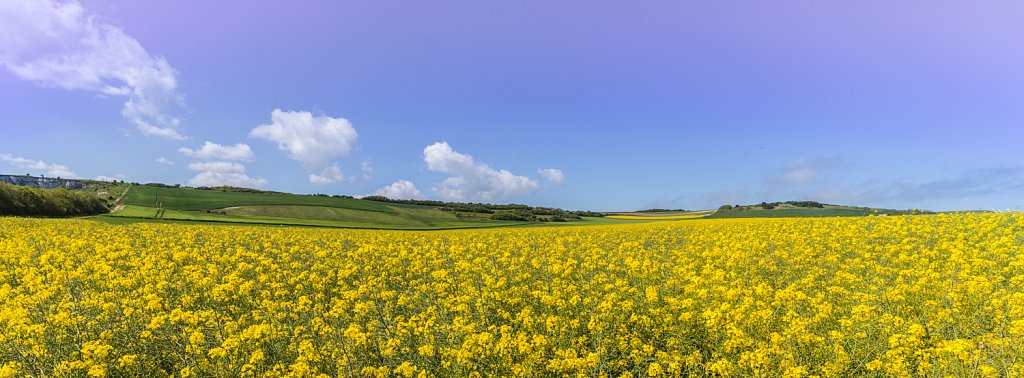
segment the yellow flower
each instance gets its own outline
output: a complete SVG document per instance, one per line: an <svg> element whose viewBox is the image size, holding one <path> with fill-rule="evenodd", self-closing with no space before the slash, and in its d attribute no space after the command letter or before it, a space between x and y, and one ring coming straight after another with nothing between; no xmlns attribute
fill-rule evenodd
<svg viewBox="0 0 1024 378"><path fill-rule="evenodd" d="M655 362L650 364L647 371L648 376L654 377L661 376L664 372L664 371L660 364Z"/></svg>
<svg viewBox="0 0 1024 378"><path fill-rule="evenodd" d="M408 361L404 361L404 362L394 369L393 372L402 376L409 378L413 377L416 371L416 367Z"/></svg>
<svg viewBox="0 0 1024 378"><path fill-rule="evenodd" d="M224 348L219 347L216 347L211 349L207 353L210 358L216 359L219 358L223 358L227 354Z"/></svg>

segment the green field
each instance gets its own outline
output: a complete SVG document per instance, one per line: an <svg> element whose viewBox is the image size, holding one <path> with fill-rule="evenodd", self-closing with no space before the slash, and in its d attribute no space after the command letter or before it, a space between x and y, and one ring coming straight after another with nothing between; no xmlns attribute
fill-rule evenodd
<svg viewBox="0 0 1024 378"><path fill-rule="evenodd" d="M707 218L773 218L796 217L836 217L859 216L865 216L877 214L869 210L865 210L842 208L786 208L782 209L773 209L769 210L757 209L734 211L725 211L717 212L706 217Z"/></svg>
<svg viewBox="0 0 1024 378"><path fill-rule="evenodd" d="M421 230L516 226L523 227L640 223L666 221L686 221L690 219L670 219L674 216L698 215L692 219L738 218L833 217L904 214L908 211L829 205L819 208L794 206L790 204L780 204L774 209L765 209L758 205L748 205L721 211L660 212L648 213L607 213L616 216L635 216L634 220L588 217L576 221L562 222L523 222L490 220L488 214L443 212L439 207L364 200L351 198L266 192L262 193L228 192L187 188L168 188L135 185L104 187L105 197L119 197L123 190L128 190L118 210L110 214L92 217L97 220L113 223L150 222L188 223L201 222L213 222L229 224L251 224L326 227Z"/></svg>
<svg viewBox="0 0 1024 378"><path fill-rule="evenodd" d="M484 219L464 219L434 207L369 201L351 198L273 193L224 192L186 188L162 188L146 186L132 186L123 202L123 209L94 219L115 223L143 221L208 222L329 227L399 229L444 229L509 226L520 222L495 221Z"/></svg>
<svg viewBox="0 0 1024 378"><path fill-rule="evenodd" d="M799 207L786 204L782 204L773 209L765 209L757 205L742 206L742 208L715 212L706 218L774 218L797 217L839 217L885 215L902 215L917 212L905 210L883 209L834 205L826 205L822 208L804 207Z"/></svg>
<svg viewBox="0 0 1024 378"><path fill-rule="evenodd" d="M131 205L155 207L159 199L165 209L192 211L212 210L236 206L261 205L299 205L322 206L360 210L389 212L392 207L412 206L413 205L392 204L348 198L276 193L261 193L225 192L187 188L163 188L144 186L133 186L125 200L125 204Z"/></svg>
<svg viewBox="0 0 1024 378"><path fill-rule="evenodd" d="M771 209L766 209L758 205L748 205L736 207L728 210L677 212L629 212L605 213L613 217L633 217L626 222L661 221L684 221L688 219L667 219L674 216L706 214L701 217L691 218L697 219L746 218L791 218L814 217L840 217L863 216L892 215L902 215L920 212L909 210L882 209L836 205L824 205L820 208L812 207L801 207L783 203Z"/></svg>

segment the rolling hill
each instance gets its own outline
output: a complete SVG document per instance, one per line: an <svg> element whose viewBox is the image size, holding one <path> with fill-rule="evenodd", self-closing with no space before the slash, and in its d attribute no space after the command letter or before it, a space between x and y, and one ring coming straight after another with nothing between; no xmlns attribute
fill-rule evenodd
<svg viewBox="0 0 1024 378"><path fill-rule="evenodd" d="M633 212L596 213L581 211L572 212L559 209L510 204L455 203L426 200L396 200L375 196L358 199L350 196L306 195L227 187L215 188L198 188L171 186L157 183L145 184L79 180L59 183L62 188L75 183L73 192L90 192L104 200L112 212L91 218L110 223L157 222L186 223L199 222L377 229L425 230L490 227L635 223L729 218L827 217L895 215L922 213L916 210L898 210L823 204L811 201L793 201L731 206L727 205L715 210L692 211L657 209Z"/></svg>
<svg viewBox="0 0 1024 378"><path fill-rule="evenodd" d="M229 188L225 189L207 188L202 189L151 184L127 186L127 193L114 212L94 218L112 223L149 222L206 222L352 228L421 230L519 226L552 224L553 217L533 216L533 222L491 219L491 215L512 210L490 210L486 207L504 208L510 205L458 204L445 202L443 207L391 201L358 199L347 196L305 195ZM557 219L559 224L620 223L598 217L576 217L571 219ZM535 213L541 210L563 212L558 209L531 208ZM422 201L429 204L437 201ZM515 209L520 213L527 210Z"/></svg>

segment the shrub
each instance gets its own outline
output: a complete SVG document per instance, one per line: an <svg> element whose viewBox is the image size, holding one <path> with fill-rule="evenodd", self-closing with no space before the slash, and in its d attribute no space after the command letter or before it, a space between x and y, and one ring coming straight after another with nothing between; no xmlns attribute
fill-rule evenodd
<svg viewBox="0 0 1024 378"><path fill-rule="evenodd" d="M96 214L109 212L105 200L91 193L68 190L64 188L50 189L17 186L5 183L0 183L0 215L31 216L72 216Z"/></svg>

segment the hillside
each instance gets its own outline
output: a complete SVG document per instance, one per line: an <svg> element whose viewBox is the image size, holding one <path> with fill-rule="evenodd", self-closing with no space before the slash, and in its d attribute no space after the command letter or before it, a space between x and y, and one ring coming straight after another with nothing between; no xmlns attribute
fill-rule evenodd
<svg viewBox="0 0 1024 378"><path fill-rule="evenodd" d="M512 205L495 205L439 203L433 206L391 201L358 199L347 196L306 195L248 190L236 188L203 188L173 187L157 184L131 185L117 212L95 218L109 223L146 222L207 222L382 229L402 229L415 230L494 227L541 224L556 220L553 216L533 215L537 213L556 211L565 213L574 218L559 218L560 224L583 224L595 222L592 218L579 217L558 209L535 208L517 204L515 209L495 210L476 208L482 206L500 207ZM437 201L423 201L431 204Z"/></svg>
<svg viewBox="0 0 1024 378"><path fill-rule="evenodd" d="M31 189L47 193L58 190L80 196L87 193L102 200L113 212L92 218L109 223L157 222L204 222L354 228L419 230L519 226L631 223L726 218L829 217L911 214L918 211L880 209L825 204L809 201L794 201L741 205L725 205L716 210L693 211L662 209L650 209L636 212L598 213L513 204L458 203L429 200L396 200L375 196L359 199L349 196L305 195L227 187L213 188L191 188L152 183L148 184L108 182L87 180L41 182L30 177L10 176L19 178L21 184L36 186L58 186L62 189ZM70 190L65 187L76 187L80 189ZM7 215L29 214L22 212Z"/></svg>
<svg viewBox="0 0 1024 378"><path fill-rule="evenodd" d="M716 210L688 211L683 211L656 209L633 212L625 212L605 213L607 218L628 221L666 221L700 219L742 218L787 218L832 217L883 216L915 214L925 214L930 212L917 210L902 210L826 204L810 201L786 201L748 205L725 205Z"/></svg>
<svg viewBox="0 0 1024 378"><path fill-rule="evenodd" d="M784 202L761 203L753 205L723 206L706 218L762 218L769 217L773 218L790 217L837 217L860 216L884 216L929 213L921 210L904 210L825 204L812 201L788 201Z"/></svg>
<svg viewBox="0 0 1024 378"><path fill-rule="evenodd" d="M209 222L313 226L330 227L407 229L430 229L498 226L506 223L487 221L464 221L455 216L433 208L396 204L388 204L351 198L272 193L227 192L189 188L166 188L136 185L130 188L123 202L123 210L101 217L118 219L100 219L119 223L132 220L196 221Z"/></svg>

